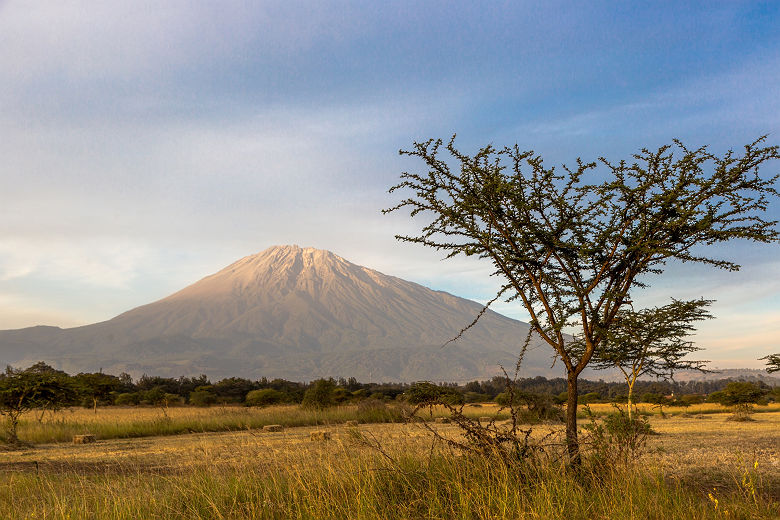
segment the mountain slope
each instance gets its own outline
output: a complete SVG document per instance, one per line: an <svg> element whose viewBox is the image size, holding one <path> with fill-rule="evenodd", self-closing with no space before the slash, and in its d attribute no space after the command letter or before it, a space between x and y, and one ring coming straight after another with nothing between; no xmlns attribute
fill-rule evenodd
<svg viewBox="0 0 780 520"><path fill-rule="evenodd" d="M0 362L20 364L44 359L71 371L102 368L110 372L150 373L174 376L204 372L211 376L282 377L292 379L309 379L322 376L353 376L363 380L460 380L489 377L499 373L498 365L514 368L516 356L528 330L528 325L489 311L460 340L441 348L482 309L477 303L356 265L328 251L279 245L243 259L159 301L131 310L105 322L69 329L40 327L0 332ZM550 347L533 345L524 362L524 374L550 375Z"/></svg>

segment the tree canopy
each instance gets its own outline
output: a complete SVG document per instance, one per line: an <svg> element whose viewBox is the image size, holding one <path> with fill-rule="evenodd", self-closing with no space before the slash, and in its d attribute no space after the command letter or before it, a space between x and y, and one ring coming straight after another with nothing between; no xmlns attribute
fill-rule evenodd
<svg viewBox="0 0 780 520"><path fill-rule="evenodd" d="M638 379L643 376L665 379L672 379L675 371L684 370L704 370L705 361L692 360L685 358L689 354L701 349L687 338L695 332L694 322L713 317L706 309L713 301L703 299L684 301L673 299L671 303L664 306L633 311L633 306L620 308L613 325L591 361L591 366L596 369L617 368L622 374L628 386L628 411L630 419L633 389Z"/></svg>
<svg viewBox="0 0 780 520"><path fill-rule="evenodd" d="M35 408L51 409L61 406L70 400L75 394L68 380L67 374L57 370L42 362L25 369L15 369L8 366L4 373L0 374L0 414L7 417L6 440L10 445L18 443L17 431L19 420L22 414Z"/></svg>
<svg viewBox="0 0 780 520"><path fill-rule="evenodd" d="M761 177L758 166L780 157L777 146L764 146L764 136L745 146L741 154L730 151L718 158L705 147L690 149L677 140L656 150L643 149L628 161L611 162L602 157L596 162L576 161L575 167L547 168L539 155L516 146L497 149L489 144L471 157L455 148L454 137L446 145L441 139L418 142L401 154L422 160L428 170L422 173L403 173L391 192L402 190L408 197L386 211L408 210L411 215L427 218L418 235L397 235L399 240L425 245L445 252L447 258L462 254L490 260L503 283L497 296L520 301L529 315L533 329L553 349L566 368L569 385L567 412L567 441L571 460L579 461L576 421L577 378L607 337L623 306L631 299L631 293L648 283L648 275L660 274L669 260L703 263L729 270L738 270L739 264L707 255L706 247L736 239L764 242L778 241L776 222L763 217L770 199L778 195L774 186L778 176ZM575 350L565 334L572 329L581 337L582 349Z"/></svg>

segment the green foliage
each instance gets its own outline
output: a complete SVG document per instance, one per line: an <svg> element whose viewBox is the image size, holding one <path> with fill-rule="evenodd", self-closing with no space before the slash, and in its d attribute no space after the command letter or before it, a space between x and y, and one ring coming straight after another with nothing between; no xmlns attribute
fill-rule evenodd
<svg viewBox="0 0 780 520"><path fill-rule="evenodd" d="M593 403L597 402L601 400L601 395L597 392L592 392L579 396L578 401L579 403L584 404Z"/></svg>
<svg viewBox="0 0 780 520"><path fill-rule="evenodd" d="M73 377L73 381L79 393L83 398L88 400L96 411L99 402L107 400L112 392L121 386L121 381L115 376L106 374L100 373L80 373Z"/></svg>
<svg viewBox="0 0 780 520"><path fill-rule="evenodd" d="M37 394L34 401L34 407L42 409L55 411L75 403L78 397L77 390L72 379L63 371L55 369L43 362L39 362L24 370L24 373L37 380Z"/></svg>
<svg viewBox="0 0 780 520"><path fill-rule="evenodd" d="M285 394L276 390L268 388L270 389L252 390L246 396L245 403L249 406L255 406L259 407L268 406L284 402L285 398Z"/></svg>
<svg viewBox="0 0 780 520"><path fill-rule="evenodd" d="M622 374L628 387L628 393L626 397L630 418L632 409L634 386L641 376L647 376L668 380L672 378L675 371L684 370L695 370L704 371L704 361L696 361L685 358L691 353L700 349L687 339L695 331L692 323L713 317L705 310L713 301L703 299L684 301L673 299L669 305L634 311L633 307L620 309L617 313L615 322L606 334L603 342L596 351L590 365L597 369L617 368ZM579 344L578 348L584 352L584 345Z"/></svg>
<svg viewBox="0 0 780 520"><path fill-rule="evenodd" d="M332 397L335 404L341 404L346 402L351 398L351 393L344 388L338 386L333 389Z"/></svg>
<svg viewBox="0 0 780 520"><path fill-rule="evenodd" d="M357 404L356 417L359 422L364 423L383 423L402 422L406 419L398 405L389 405L383 400L370 398L361 401Z"/></svg>
<svg viewBox="0 0 780 520"><path fill-rule="evenodd" d="M464 400L467 403L480 403L487 402L491 401L490 395L486 394L475 392L468 391L463 394Z"/></svg>
<svg viewBox="0 0 780 520"><path fill-rule="evenodd" d="M679 399L681 406L687 406L704 403L706 399L706 396L699 394L684 394Z"/></svg>
<svg viewBox="0 0 780 520"><path fill-rule="evenodd" d="M606 415L603 420L607 432L615 436L619 440L629 440L639 434L645 435L654 433L646 417L641 415L636 418L630 418L621 408L617 412Z"/></svg>
<svg viewBox="0 0 780 520"><path fill-rule="evenodd" d="M334 394L336 387L334 379L319 379L312 383L303 396L302 405L307 408L323 409L335 405Z"/></svg>
<svg viewBox="0 0 780 520"><path fill-rule="evenodd" d="M188 402L195 406L209 406L215 404L217 401L217 397L211 386L201 386L190 392Z"/></svg>
<svg viewBox="0 0 780 520"><path fill-rule="evenodd" d="M647 392L642 394L641 398L641 402L649 403L663 406L672 404L672 401L665 396L661 394L651 392Z"/></svg>
<svg viewBox="0 0 780 520"><path fill-rule="evenodd" d="M361 388L361 389L353 391L351 395L354 400L360 400L365 399L369 397L369 393L367 389L363 388Z"/></svg>
<svg viewBox="0 0 780 520"><path fill-rule="evenodd" d="M752 420L749 416L753 412L752 405L758 403L764 398L767 393L765 390L749 382L729 382L724 390L711 394L710 399L723 405L732 407L733 414L730 419L736 421L745 421Z"/></svg>
<svg viewBox="0 0 780 520"><path fill-rule="evenodd" d="M220 402L226 402L239 403L244 401L246 395L251 391L259 388L258 384L247 379L235 377L229 377L221 380L212 387Z"/></svg>
<svg viewBox="0 0 780 520"><path fill-rule="evenodd" d="M166 398L167 394L162 386L157 386L143 393L142 401L146 404L155 405L167 405Z"/></svg>
<svg viewBox="0 0 780 520"><path fill-rule="evenodd" d="M463 396L455 389L451 387L436 385L430 382L418 382L411 385L409 389L405 392L406 401L414 405L425 405L448 404L450 405L463 404L464 400Z"/></svg>
<svg viewBox="0 0 780 520"><path fill-rule="evenodd" d="M52 409L62 406L75 395L64 372L58 371L43 363L38 363L24 370L7 367L5 373L0 374L0 414L7 418L5 441L16 445L19 441L17 433L20 418L22 414L34 408L47 408Z"/></svg>
<svg viewBox="0 0 780 520"><path fill-rule="evenodd" d="M646 439L647 435L654 433L646 417L642 416L631 416L622 409L616 406L616 412L605 415L601 424L597 422L595 417L587 407L586 412L591 422L584 427L589 436L588 441L593 453L593 463L598 467L606 469L617 463L627 463L636 459L646 445Z"/></svg>
<svg viewBox="0 0 780 520"><path fill-rule="evenodd" d="M753 404L758 402L763 398L766 393L763 389L750 382L732 382L727 384L726 388L722 392L718 393L718 402L727 406L731 406L741 404Z"/></svg>
<svg viewBox="0 0 780 520"><path fill-rule="evenodd" d="M116 396L114 403L119 406L137 405L140 403L141 397L138 392L124 392Z"/></svg>

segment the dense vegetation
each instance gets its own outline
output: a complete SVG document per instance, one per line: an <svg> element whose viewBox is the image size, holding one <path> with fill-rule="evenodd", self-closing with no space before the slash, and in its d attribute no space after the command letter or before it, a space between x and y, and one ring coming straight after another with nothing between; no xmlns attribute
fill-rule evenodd
<svg viewBox="0 0 780 520"><path fill-rule="evenodd" d="M543 377L523 378L510 382L499 376L487 381L472 381L465 384L447 383L360 383L355 378L322 379L306 383L264 378L255 381L231 376L212 383L207 376L171 378L143 375L135 381L127 374L82 373L71 375L40 362L26 369L7 368L5 373L0 375L0 410L11 422L17 421L20 414L31 410L54 411L64 407L81 405L95 409L99 406L129 406L141 405L166 407L182 405L203 406L231 404L253 406L263 406L279 404L301 404L314 409L369 400L380 401L406 400L413 403L431 392L448 396L447 401L454 404L496 401L506 405L509 386L517 395L544 396L559 405L567 400L567 381L562 378L548 379ZM734 405L735 399L749 402L780 401L779 387L773 388L760 380L744 382L742 390L748 397L734 397L733 393L725 392L732 379L707 381L638 381L634 390L639 402L683 406L700 403L706 400ZM627 387L625 383L583 380L580 385L579 403L610 402L626 402Z"/></svg>

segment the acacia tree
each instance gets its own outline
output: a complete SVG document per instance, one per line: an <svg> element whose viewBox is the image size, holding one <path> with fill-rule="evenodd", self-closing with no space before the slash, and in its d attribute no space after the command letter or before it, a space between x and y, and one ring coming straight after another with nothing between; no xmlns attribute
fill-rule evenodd
<svg viewBox="0 0 780 520"><path fill-rule="evenodd" d="M40 409L40 414L37 422L42 422L44 413L48 410L53 413L75 402L77 395L72 378L65 372L54 368L43 362L39 362L24 370L24 373L32 378L37 382L35 395L33 401L34 406Z"/></svg>
<svg viewBox="0 0 780 520"><path fill-rule="evenodd" d="M599 369L618 368L627 382L628 392L627 403L629 421L632 417L632 397L635 384L639 377L644 376L667 379L671 379L676 370L704 370L705 361L697 361L685 359L687 355L700 349L687 339L694 331L693 322L714 317L705 310L713 301L703 299L684 301L674 299L669 305L636 311L624 307L619 310L613 323L591 361L592 368Z"/></svg>
<svg viewBox="0 0 780 520"><path fill-rule="evenodd" d="M753 412L752 408L754 404L758 403L767 393L765 389L750 382L737 381L728 383L724 390L710 394L708 400L717 402L723 405L732 407L733 413L732 418L736 420L749 420L748 416Z"/></svg>
<svg viewBox="0 0 780 520"><path fill-rule="evenodd" d="M759 359L762 360L767 360L767 366L766 371L769 373L780 371L780 354L772 354Z"/></svg>
<svg viewBox="0 0 780 520"><path fill-rule="evenodd" d="M10 445L19 443L17 432L20 418L26 412L35 408L48 407L52 408L64 405L66 401L73 396L66 373L55 370L44 363L38 363L26 369L15 369L10 366L0 376L0 414L7 417L6 440Z"/></svg>
<svg viewBox="0 0 780 520"><path fill-rule="evenodd" d="M769 242L779 240L775 222L761 218L770 197L778 195L774 187L777 176L762 178L757 170L761 164L779 157L777 146L765 147L763 137L746 146L741 156L730 151L719 158L703 147L691 150L678 141L654 151L643 149L630 161L586 163L578 159L575 168L563 167L562 173L544 166L542 158L531 151L521 151L517 145L498 150L489 144L470 157L454 148L454 136L445 146L442 140L419 142L401 154L421 159L427 167L426 173L402 173L400 182L389 191L408 190L412 194L385 212L408 208L411 216L421 215L429 219L417 236L400 235L395 238L445 251L448 258L461 254L489 259L504 282L495 299L521 300L535 332L550 346L566 368L568 389L566 432L568 454L572 464L580 462L577 421L578 378L608 334L633 289L642 288L648 274L661 273L667 261L700 262L732 271L740 268L735 263L706 256L703 247L735 239ZM575 350L564 332L572 329L581 337L582 349ZM604 180L588 183L585 179L600 165L606 172ZM440 157L443 147L456 167Z"/></svg>
<svg viewBox="0 0 780 520"><path fill-rule="evenodd" d="M99 401L108 398L112 391L120 387L121 383L119 379L115 376L98 372L94 373L80 373L72 377L81 395L92 402L94 414L96 414Z"/></svg>

